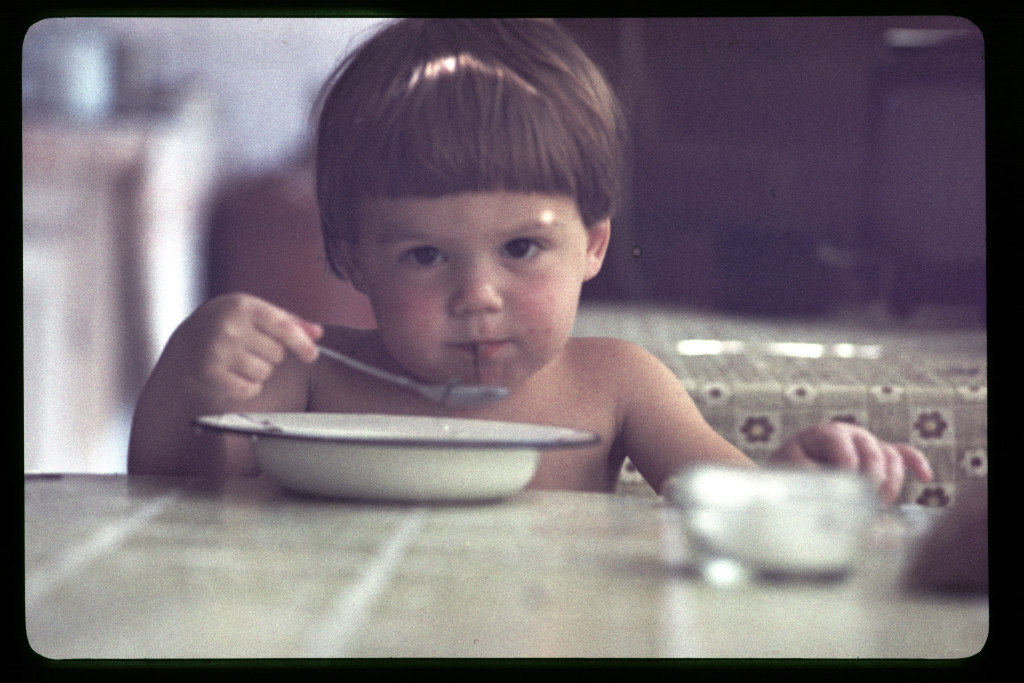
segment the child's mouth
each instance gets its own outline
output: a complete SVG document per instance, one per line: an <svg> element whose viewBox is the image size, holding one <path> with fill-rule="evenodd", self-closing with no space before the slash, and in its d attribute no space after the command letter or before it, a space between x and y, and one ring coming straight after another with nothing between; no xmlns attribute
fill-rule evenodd
<svg viewBox="0 0 1024 683"><path fill-rule="evenodd" d="M473 354L474 362L477 366L483 361L491 360L500 354L507 342L501 341L481 341L467 344L462 346L468 347L469 352Z"/></svg>
<svg viewBox="0 0 1024 683"><path fill-rule="evenodd" d="M474 373L477 381L481 381L481 370L483 366L497 360L509 343L508 341L494 340L483 340L473 342L459 343L452 345L461 352L467 354L472 361Z"/></svg>

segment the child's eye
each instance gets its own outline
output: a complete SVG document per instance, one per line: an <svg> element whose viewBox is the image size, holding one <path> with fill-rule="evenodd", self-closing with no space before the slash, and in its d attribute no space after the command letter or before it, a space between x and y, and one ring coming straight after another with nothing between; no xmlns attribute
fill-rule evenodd
<svg viewBox="0 0 1024 683"><path fill-rule="evenodd" d="M505 253L509 256L516 259L524 259L534 255L539 247L538 243L531 239L525 238L520 238L511 241L505 244L504 249Z"/></svg>
<svg viewBox="0 0 1024 683"><path fill-rule="evenodd" d="M440 250L436 248L427 246L422 246L411 249L403 255L403 259L410 260L416 265L425 267L437 265L443 262L444 257Z"/></svg>

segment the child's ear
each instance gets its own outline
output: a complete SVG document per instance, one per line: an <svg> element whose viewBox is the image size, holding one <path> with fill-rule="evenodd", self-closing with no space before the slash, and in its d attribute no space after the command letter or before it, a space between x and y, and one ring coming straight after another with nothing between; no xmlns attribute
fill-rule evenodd
<svg viewBox="0 0 1024 683"><path fill-rule="evenodd" d="M596 276L600 271L606 254L610 239L610 218L606 218L591 226L587 230L587 245L586 262L584 274L584 280L588 280Z"/></svg>
<svg viewBox="0 0 1024 683"><path fill-rule="evenodd" d="M338 266L355 290L363 294L368 294L366 281L359 256L359 249L357 244L340 238L334 245L333 256Z"/></svg>

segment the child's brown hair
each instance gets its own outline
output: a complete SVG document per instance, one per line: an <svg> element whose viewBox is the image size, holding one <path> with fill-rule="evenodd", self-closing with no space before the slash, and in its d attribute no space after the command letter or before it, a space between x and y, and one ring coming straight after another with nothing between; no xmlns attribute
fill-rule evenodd
<svg viewBox="0 0 1024 683"><path fill-rule="evenodd" d="M619 198L624 159L625 127L619 103L599 69L555 21L535 19L406 19L392 22L347 57L327 81L318 100L315 161L317 193L327 257L336 274L345 277L333 254L339 239L357 243L360 202L369 197L433 197L475 191L539 192L574 197L584 224L589 227L613 214Z"/></svg>

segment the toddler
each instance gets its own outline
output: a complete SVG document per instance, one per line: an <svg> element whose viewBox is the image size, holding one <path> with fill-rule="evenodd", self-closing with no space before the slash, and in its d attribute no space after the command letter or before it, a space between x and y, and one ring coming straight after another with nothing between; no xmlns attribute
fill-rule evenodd
<svg viewBox="0 0 1024 683"><path fill-rule="evenodd" d="M582 284L599 272L607 252L624 164L625 129L618 102L597 68L553 20L414 20L392 22L343 61L324 87L317 106L316 187L326 254L332 270L370 298L377 325L372 331L321 325L246 294L226 294L203 305L173 333L139 400L133 422L129 452L129 473L252 473L256 468L246 442L194 431L191 419L200 414L248 411L309 411L453 416L557 425L595 432L601 440L591 447L544 453L531 487L612 492L626 456L657 492L682 465L707 462L752 468L753 463L706 424L678 378L649 352L618 339L571 337ZM908 446L885 443L857 426L830 422L793 435L773 457L773 461L862 471L877 480L886 502L898 497L907 469L924 482L932 477L926 458ZM508 386L509 398L483 406L442 408L413 393L319 357L318 343L380 368L433 383L458 382Z"/></svg>

